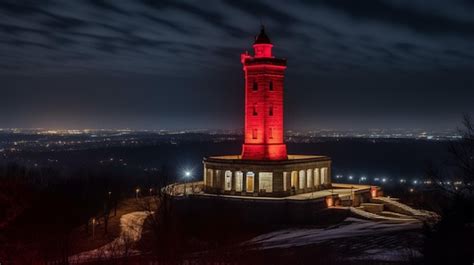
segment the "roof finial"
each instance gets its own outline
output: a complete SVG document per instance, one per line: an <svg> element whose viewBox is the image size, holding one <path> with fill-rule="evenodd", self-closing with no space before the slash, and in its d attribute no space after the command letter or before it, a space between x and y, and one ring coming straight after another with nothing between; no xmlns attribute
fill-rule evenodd
<svg viewBox="0 0 474 265"><path fill-rule="evenodd" d="M265 44L263 43L271 44L269 37L266 35L265 30L264 24L263 23L261 18L261 28L260 33L256 36L254 44Z"/></svg>
<svg viewBox="0 0 474 265"><path fill-rule="evenodd" d="M261 32L265 32L265 27L263 22L263 18L260 18Z"/></svg>

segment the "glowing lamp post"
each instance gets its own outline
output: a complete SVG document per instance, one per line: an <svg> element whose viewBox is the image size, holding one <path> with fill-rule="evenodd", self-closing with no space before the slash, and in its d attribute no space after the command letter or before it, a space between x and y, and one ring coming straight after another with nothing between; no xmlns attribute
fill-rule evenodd
<svg viewBox="0 0 474 265"><path fill-rule="evenodd" d="M185 181L184 188L184 192L183 192L185 196L187 194L186 191L187 186L186 188L186 186L188 181L191 177L191 172L188 170L184 172L184 177Z"/></svg>
<svg viewBox="0 0 474 265"><path fill-rule="evenodd" d="M96 238L95 237L95 230L96 220L94 217L92 220L92 239Z"/></svg>
<svg viewBox="0 0 474 265"><path fill-rule="evenodd" d="M334 199L332 195L328 196L327 195L325 199L326 203L326 206L329 207L333 207L334 205Z"/></svg>
<svg viewBox="0 0 474 265"><path fill-rule="evenodd" d="M371 197L374 198L378 197L378 194L377 187L373 186L372 185L370 189Z"/></svg>
<svg viewBox="0 0 474 265"><path fill-rule="evenodd" d="M135 190L136 194L136 199L138 200L140 189L138 188Z"/></svg>

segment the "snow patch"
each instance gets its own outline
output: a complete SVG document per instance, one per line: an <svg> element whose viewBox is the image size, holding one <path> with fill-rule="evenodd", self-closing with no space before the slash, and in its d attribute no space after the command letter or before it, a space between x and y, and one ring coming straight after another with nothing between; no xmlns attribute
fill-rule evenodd
<svg viewBox="0 0 474 265"><path fill-rule="evenodd" d="M288 229L276 231L258 236L242 244L248 246L252 246L264 249L277 248L287 248L314 244L340 238L346 238L359 236L380 234L392 232L412 230L421 228L421 223L416 220L408 220L403 222L383 221L376 222L372 221L349 217L339 224L338 225L322 229Z"/></svg>
<svg viewBox="0 0 474 265"><path fill-rule="evenodd" d="M406 261L410 261L410 260L422 257L422 255L419 251L412 249L369 249L371 250L366 250L363 254L357 257L352 258L352 260L366 260L387 261L393 262Z"/></svg>

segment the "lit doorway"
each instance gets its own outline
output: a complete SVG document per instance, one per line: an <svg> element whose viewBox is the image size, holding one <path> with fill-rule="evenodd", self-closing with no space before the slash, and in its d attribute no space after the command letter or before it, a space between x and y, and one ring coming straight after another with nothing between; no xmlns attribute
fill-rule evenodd
<svg viewBox="0 0 474 265"><path fill-rule="evenodd" d="M273 173L271 172L260 172L259 175L259 190L260 190L264 192L269 193L273 192Z"/></svg>
<svg viewBox="0 0 474 265"><path fill-rule="evenodd" d="M246 177L246 192L254 192L254 182L255 174L252 172L247 172Z"/></svg>
<svg viewBox="0 0 474 265"><path fill-rule="evenodd" d="M294 189L298 189L298 172L296 171L292 171L291 174L291 188Z"/></svg>

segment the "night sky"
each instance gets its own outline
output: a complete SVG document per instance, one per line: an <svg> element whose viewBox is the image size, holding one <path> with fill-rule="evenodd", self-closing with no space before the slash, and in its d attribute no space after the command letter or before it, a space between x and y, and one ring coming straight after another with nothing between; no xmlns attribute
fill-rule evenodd
<svg viewBox="0 0 474 265"><path fill-rule="evenodd" d="M262 21L274 45L274 55L289 59L285 85L285 120L287 129L408 128L442 129L457 127L463 113L474 113L474 1L416 0L356 1L351 0L301 1L147 1L40 1L0 0L0 127L100 128L169 129L238 129L243 127L244 90L240 53L249 50Z"/></svg>

